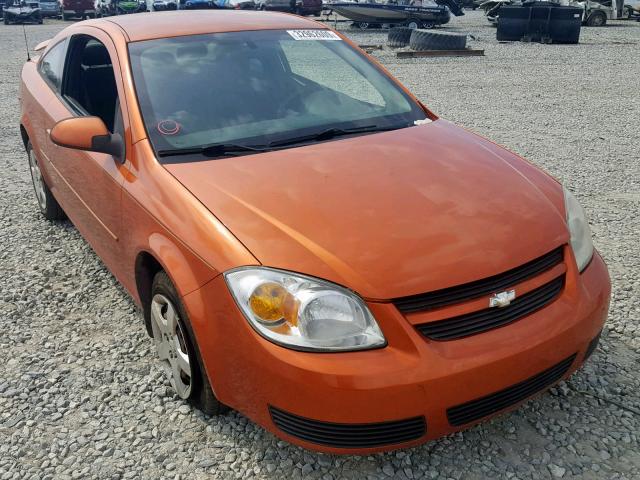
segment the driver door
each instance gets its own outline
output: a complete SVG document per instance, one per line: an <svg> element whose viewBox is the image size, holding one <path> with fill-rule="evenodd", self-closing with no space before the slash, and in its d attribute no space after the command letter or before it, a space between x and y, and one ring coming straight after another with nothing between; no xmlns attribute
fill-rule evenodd
<svg viewBox="0 0 640 480"><path fill-rule="evenodd" d="M120 240L122 231L121 199L123 179L129 170L126 152L123 158L116 158L112 155L76 150L57 146L48 138L51 162L58 177L59 188L64 191L63 209L112 272L117 276L122 270L122 244ZM69 40L62 84L61 93L47 108L50 118L50 130L58 121L75 116L95 116L100 117L111 132L120 133L127 144L128 119L121 105L125 105L116 51L108 36L90 27L84 29L87 33L73 35Z"/></svg>

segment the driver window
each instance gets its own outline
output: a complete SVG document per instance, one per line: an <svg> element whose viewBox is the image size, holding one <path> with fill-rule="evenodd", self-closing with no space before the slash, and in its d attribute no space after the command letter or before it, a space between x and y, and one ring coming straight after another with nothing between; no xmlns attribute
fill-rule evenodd
<svg viewBox="0 0 640 480"><path fill-rule="evenodd" d="M100 117L110 132L122 133L122 121L115 78L112 62L108 51L104 44L92 37L86 35L73 37L70 45L68 67L63 94L65 98L80 114Z"/></svg>
<svg viewBox="0 0 640 480"><path fill-rule="evenodd" d="M42 75L54 90L59 91L61 86L64 61L66 40L61 42L51 48L41 60L39 66L39 70Z"/></svg>

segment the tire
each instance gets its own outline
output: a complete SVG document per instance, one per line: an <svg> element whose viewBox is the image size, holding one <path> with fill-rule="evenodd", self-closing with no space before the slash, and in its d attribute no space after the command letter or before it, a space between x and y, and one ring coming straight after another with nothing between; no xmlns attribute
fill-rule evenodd
<svg viewBox="0 0 640 480"><path fill-rule="evenodd" d="M412 31L409 44L411 49L419 51L430 50L463 50L466 46L466 34L461 34L450 32L440 32L429 30L416 29Z"/></svg>
<svg viewBox="0 0 640 480"><path fill-rule="evenodd" d="M8 19L8 17L7 19L5 15L4 20L4 25L9 25L10 23Z"/></svg>
<svg viewBox="0 0 640 480"><path fill-rule="evenodd" d="M409 19L406 24L405 26L410 29L413 30L417 29L421 27L421 23L419 20L415 19Z"/></svg>
<svg viewBox="0 0 640 480"><path fill-rule="evenodd" d="M588 18L586 24L591 27L601 27L605 25L606 23L606 15L602 12L593 12Z"/></svg>
<svg viewBox="0 0 640 480"><path fill-rule="evenodd" d="M46 183L42 175L39 162L34 152L30 142L28 142L26 148L32 183L38 205L43 216L50 221L57 221L64 220L66 216L63 210L53 195Z"/></svg>
<svg viewBox="0 0 640 480"><path fill-rule="evenodd" d="M150 314L154 340L161 362L173 388L177 395L207 415L216 415L229 411L228 407L217 400L211 388L210 383L202 364L201 358L188 317L177 292L168 276L163 270L155 275L152 285ZM184 358L189 359L186 363L190 371L188 376L180 364L185 365Z"/></svg>
<svg viewBox="0 0 640 480"><path fill-rule="evenodd" d="M388 35L388 45L393 48L398 48L405 47L409 45L409 41L411 34L413 30L408 27L394 27L389 30Z"/></svg>
<svg viewBox="0 0 640 480"><path fill-rule="evenodd" d="M66 13L63 12L62 15L62 20L64 21L68 21L69 19L69 18Z"/></svg>

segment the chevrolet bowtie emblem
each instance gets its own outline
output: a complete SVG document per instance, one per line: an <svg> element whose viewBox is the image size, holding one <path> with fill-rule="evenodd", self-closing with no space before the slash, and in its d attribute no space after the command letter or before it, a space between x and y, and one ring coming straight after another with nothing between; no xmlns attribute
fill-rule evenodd
<svg viewBox="0 0 640 480"><path fill-rule="evenodd" d="M511 290L507 291L503 291L493 295L489 300L489 307L496 307L501 308L510 305L511 301L515 299L516 295L515 290Z"/></svg>

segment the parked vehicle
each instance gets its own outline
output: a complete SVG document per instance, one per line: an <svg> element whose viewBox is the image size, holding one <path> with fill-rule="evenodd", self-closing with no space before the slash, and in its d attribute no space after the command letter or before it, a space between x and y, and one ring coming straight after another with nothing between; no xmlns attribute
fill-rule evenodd
<svg viewBox="0 0 640 480"><path fill-rule="evenodd" d="M102 17L106 16L130 14L135 13L142 13L147 11L146 0L95 0L94 5L97 17Z"/></svg>
<svg viewBox="0 0 640 480"><path fill-rule="evenodd" d="M152 11L160 11L177 10L178 6L178 0L154 0L152 6Z"/></svg>
<svg viewBox="0 0 640 480"><path fill-rule="evenodd" d="M634 19L640 20L640 0L626 0L624 7L623 18Z"/></svg>
<svg viewBox="0 0 640 480"><path fill-rule="evenodd" d="M84 19L87 18L96 18L95 6L94 5L94 0L59 0L60 2L63 20L68 20L74 18Z"/></svg>
<svg viewBox="0 0 640 480"><path fill-rule="evenodd" d="M582 7L583 11L582 21L584 25L597 27L606 25L607 20L622 18L624 4L624 0L603 0L599 1L591 0L586 0L582 1L575 1L570 4Z"/></svg>
<svg viewBox="0 0 640 480"><path fill-rule="evenodd" d="M297 9L297 13L304 16L311 15L316 16L320 16L323 10L323 5L322 0L302 0L300 4L298 5Z"/></svg>
<svg viewBox="0 0 640 480"><path fill-rule="evenodd" d="M41 16L45 17L60 18L61 14L60 4L59 4L58 0L40 0L39 3Z"/></svg>
<svg viewBox="0 0 640 480"><path fill-rule="evenodd" d="M254 0L216 0L216 5L218 8L240 10L256 10L256 4Z"/></svg>
<svg viewBox="0 0 640 480"><path fill-rule="evenodd" d="M259 10L271 10L285 12L292 12L291 4L290 0L258 0L256 3L256 8Z"/></svg>
<svg viewBox="0 0 640 480"><path fill-rule="evenodd" d="M13 0L15 1L6 3L3 10L3 20L5 25L14 24L22 24L29 23L42 24L43 22L38 1Z"/></svg>
<svg viewBox="0 0 640 480"><path fill-rule="evenodd" d="M183 9L217 9L218 7L215 0L185 0Z"/></svg>
<svg viewBox="0 0 640 480"><path fill-rule="evenodd" d="M343 35L305 18L272 12L199 11L148 15L143 22L130 15L74 24L57 34L40 57L27 62L22 70L20 127L40 212L52 222L68 216L108 268L141 307L161 363L176 394L210 415L232 407L287 441L326 452L362 454L407 447L463 429L514 408L574 373L595 349L609 309L610 281L605 263L593 247L588 219L575 197L556 180L512 152L438 117Z"/></svg>

